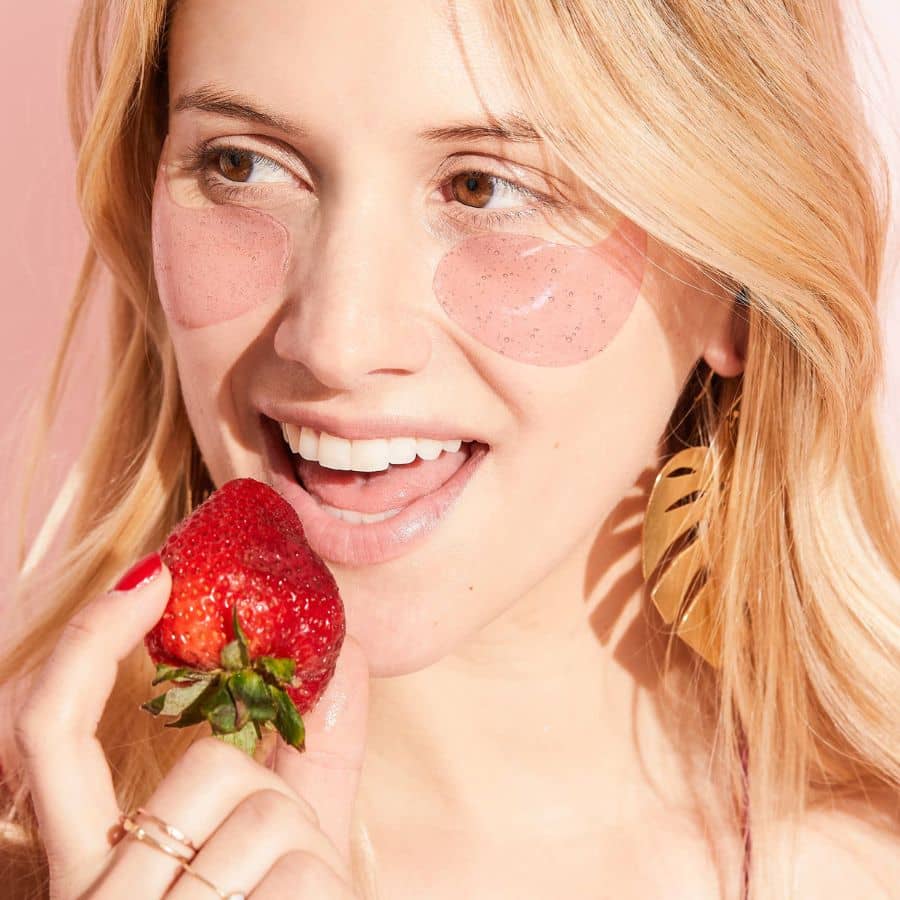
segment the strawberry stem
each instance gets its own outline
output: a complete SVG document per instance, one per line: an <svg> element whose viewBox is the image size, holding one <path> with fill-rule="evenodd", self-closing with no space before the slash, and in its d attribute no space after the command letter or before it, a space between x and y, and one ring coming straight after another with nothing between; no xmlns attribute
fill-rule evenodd
<svg viewBox="0 0 900 900"><path fill-rule="evenodd" d="M250 661L249 649L246 637L239 623L237 612L237 604L235 603L232 609L233 628L236 639L225 645L221 652L220 658L223 668L235 671L248 666Z"/></svg>
<svg viewBox="0 0 900 900"><path fill-rule="evenodd" d="M201 670L158 663L152 685L171 680L176 685L143 704L142 708L154 715L178 716L165 727L183 728L205 721L209 722L214 735L246 752L252 757L264 727L277 730L288 744L303 752L305 748L305 728L300 714L285 688L295 686L296 663L293 659L261 656L254 660L250 655L246 635L239 624L236 603L231 611L235 638L224 647L220 654L221 668Z"/></svg>

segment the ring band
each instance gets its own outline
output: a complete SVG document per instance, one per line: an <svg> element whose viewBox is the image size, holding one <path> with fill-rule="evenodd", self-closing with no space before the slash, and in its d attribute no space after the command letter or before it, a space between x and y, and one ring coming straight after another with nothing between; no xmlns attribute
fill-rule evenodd
<svg viewBox="0 0 900 900"><path fill-rule="evenodd" d="M138 807L135 812L131 814L132 817L137 814L142 814L156 823L170 836L186 846L196 854L197 848L193 842L179 829L167 823L142 807Z"/></svg>
<svg viewBox="0 0 900 900"><path fill-rule="evenodd" d="M246 894L242 892L233 892L227 893L221 890L207 878L194 870L186 859L179 860L181 866L186 872L204 883L217 894L220 900L246 900Z"/></svg>
<svg viewBox="0 0 900 900"><path fill-rule="evenodd" d="M207 878L194 870L190 865L190 860L197 854L197 849L193 842L180 830L159 818L142 807L139 807L130 814L121 813L120 822L126 833L175 859L185 872L204 883L219 896L220 900L247 900L244 892L233 892L227 893L221 890ZM160 826L168 835L192 850L189 855L181 854L174 848L158 840L146 831L134 818L139 814L144 815Z"/></svg>
<svg viewBox="0 0 900 900"><path fill-rule="evenodd" d="M195 855L195 851L188 855L180 853L174 848L159 841L149 833L129 815L122 814L120 821L122 826L126 832L140 841L148 844L174 858L181 863L190 859Z"/></svg>
<svg viewBox="0 0 900 900"><path fill-rule="evenodd" d="M130 813L121 815L120 822L124 830L139 840L146 842L170 856L180 860L193 858L197 851L195 844L179 829L163 820L143 807L138 807ZM148 832L136 819L138 815L143 815L152 821L163 830L166 834L182 844L191 851L187 854L181 853L176 849L160 841Z"/></svg>

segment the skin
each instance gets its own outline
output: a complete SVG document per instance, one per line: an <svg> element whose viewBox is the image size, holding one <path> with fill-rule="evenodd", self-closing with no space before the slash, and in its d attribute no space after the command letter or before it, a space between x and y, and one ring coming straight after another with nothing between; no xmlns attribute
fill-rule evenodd
<svg viewBox="0 0 900 900"><path fill-rule="evenodd" d="M490 232L467 235L440 258L431 287L444 312L471 336L490 349L521 362L545 366L569 365L587 360L604 349L627 321L641 288L647 265L645 232L621 215L607 237L592 246L558 243L527 235ZM197 190L203 179L186 172L175 141L166 140L154 190L152 225L154 266L160 301L171 324L180 329L204 328L232 320L262 304L279 302L291 293L290 273L314 256L302 233L295 236L293 226L308 204L309 191L282 169L274 180L267 181L265 167L254 162L252 176L243 186L216 173L216 187ZM226 185L231 192L226 200L220 193ZM271 211L265 198L276 202Z"/></svg>
<svg viewBox="0 0 900 900"><path fill-rule="evenodd" d="M413 554L359 573L335 567L352 632L363 644L375 676L418 674L449 655L470 655L475 636L504 632L542 608L549 631L522 634L514 654L526 659L575 612L584 617L583 562L604 521L656 455L657 442L687 373L702 355L724 374L737 374L742 363L732 341L732 305L696 274L651 240L640 294L628 319L609 347L581 365L531 366L489 351L449 320L432 292L433 273L459 237L441 238L449 211L463 204L442 198L432 173L454 153L472 167L500 157L520 167L545 167L540 148L496 142L429 144L414 137L419 128L484 117L483 101L497 114L516 105L474 16L462 20L470 59L479 77L475 87L438 5L393 4L367 16L339 5L329 12L301 3L256 5L243 10L187 2L176 15L170 42L170 103L203 85L216 82L306 126L310 134L293 155L318 184L303 239L316 253L305 259L294 246L294 268L283 295L257 305L238 317L203 328L185 328L170 320L188 414L216 484L238 476L268 477L258 406L264 398L294 399L348 418L378 411L439 416L489 441L492 452L440 532ZM271 128L194 109L172 114L168 139L176 156L197 139L256 134L259 142L286 139ZM409 64L435 76L434 86L399 89ZM550 221L533 219L526 232L556 242L566 236ZM576 577L569 613L547 578ZM297 77L286 79L264 60L288 61ZM543 520L563 524L546 535L532 516L538 507ZM533 548L537 531L544 551L522 560L522 548ZM503 511L504 529L485 527Z"/></svg>
<svg viewBox="0 0 900 900"><path fill-rule="evenodd" d="M177 159L196 140L252 134L261 153L272 138L293 147L295 172L314 183L313 207L297 230L311 257L298 259L284 293L232 320L201 329L170 324L189 416L216 484L241 475L268 478L256 400L269 396L301 400L350 417L376 410L440 415L485 437L492 452L448 519L423 547L399 559L360 571L332 566L346 606L349 632L361 643L373 675L368 742L359 800L368 817L387 895L400 898L412 890L410 866L426 870L451 848L469 884L489 893L488 872L521 873L521 887L547 882L548 870L510 862L537 839L559 854L551 876L574 896L590 891L588 872L622 869L621 884L633 884L635 843L648 822L673 815L676 828L698 827L672 751L649 708L653 666L639 609L636 481L655 464L658 440L690 369L701 356L725 376L741 371L732 301L664 247L648 239L646 272L632 312L608 347L582 363L557 367L532 365L494 353L448 318L432 292L433 272L461 235L447 236L447 216L462 205L443 195L433 173L453 155L474 169L500 159L530 188L546 191L551 162L538 144L422 142L418 130L507 112L518 105L474 6L457 7L466 60L440 4L406 2L377 5L266 2L242 7L186 2L175 19L170 42L170 102L209 83L242 94L309 131L301 141L272 128L194 109L170 115L169 149ZM571 223L548 215L517 224L514 232L572 244ZM698 882L708 887L716 878L705 841L697 835ZM604 534L603 523L615 509L628 511L628 540ZM641 748L633 737L630 704L641 695ZM414 812L416 828L393 835L390 826ZM733 883L740 863L731 847L729 861ZM686 840L676 837L669 852L680 853ZM442 896L431 875L428 895Z"/></svg>
<svg viewBox="0 0 900 900"><path fill-rule="evenodd" d="M253 900L282 896L346 898L350 815L355 802L369 825L383 897L738 897L740 848L719 807L720 785L698 797L685 778L682 754L660 723L654 704L661 644L658 620L647 616L639 563L641 518L660 449L658 441L688 373L701 357L726 378L742 371L746 337L730 297L649 236L640 290L620 328L604 349L573 365L543 365L499 354L449 317L431 288L437 266L463 237L445 218L462 205L441 192L435 172L449 160L476 168L500 161L507 175L540 191L553 164L538 144L420 140L417 130L511 110L517 103L474 2L456 4L456 33L443 3L399 0L384 3L182 0L170 38L170 141L176 153L198 138L242 136L261 152L276 141L311 192L291 218L293 256L283 289L227 315L192 322L166 308L188 415L216 485L243 475L269 480L258 405L265 396L295 400L348 417L391 412L441 416L491 443L491 452L449 517L417 550L379 566L351 570L332 564L346 607L349 634L334 682L307 722L309 752L302 757L276 744L259 767L210 738L196 742L147 805L205 845L207 870L224 889L253 886ZM108 768L91 736L115 669L100 647L121 659L161 615L168 589L167 572L126 601L140 615L118 616L122 594L105 594L85 609L42 673L16 727L54 864L56 897L81 896L93 877L106 880L90 897L116 896L115 885L145 884L149 899L168 881L177 900L209 896L209 888L182 875L168 859L130 839L110 850L106 830L116 814ZM242 95L307 129L306 136L195 109L173 111L178 97L211 83ZM833 897L835 849L810 839L804 860L809 896ZM552 242L586 245L549 214L503 230ZM96 708L76 721L59 723L59 710L96 691ZM38 737L51 722L68 761L64 767ZM683 709L683 741L702 741L699 724ZM95 811L75 838L67 825L89 807ZM842 868L858 887L872 867ZM832 864L828 881L815 876L824 858ZM59 802L75 780L84 788ZM609 222L592 239L609 236Z"/></svg>

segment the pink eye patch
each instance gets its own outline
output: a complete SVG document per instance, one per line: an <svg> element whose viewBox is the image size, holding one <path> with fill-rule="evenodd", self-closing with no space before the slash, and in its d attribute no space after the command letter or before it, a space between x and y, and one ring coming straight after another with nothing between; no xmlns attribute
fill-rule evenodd
<svg viewBox="0 0 900 900"><path fill-rule="evenodd" d="M184 328L200 328L224 322L239 316L271 298L281 290L289 264L291 245L288 231L281 222L264 212L236 205L193 207L180 206L172 200L162 169L155 184L152 219L152 237L155 272L161 303L168 317Z"/></svg>
<svg viewBox="0 0 900 900"><path fill-rule="evenodd" d="M489 348L519 362L545 366L565 366L588 360L606 347L624 325L636 301L646 268L646 233L624 216L609 237L592 247L566 246L526 235L508 234L475 235L460 242L442 258L434 274L433 291L446 313L469 334Z"/></svg>
<svg viewBox="0 0 900 900"><path fill-rule="evenodd" d="M464 238L441 258L432 280L433 293L449 317L483 345L514 360L540 366L566 366L587 360L604 349L624 325L637 299L646 268L646 234L623 216L608 238L591 247L557 244L529 235L495 233ZM296 231L297 212L290 204L268 211L248 205L212 202L175 176L180 203L173 196L173 185L161 165L153 197L152 236L155 272L161 303L168 318L187 330L224 323L284 294Z"/></svg>

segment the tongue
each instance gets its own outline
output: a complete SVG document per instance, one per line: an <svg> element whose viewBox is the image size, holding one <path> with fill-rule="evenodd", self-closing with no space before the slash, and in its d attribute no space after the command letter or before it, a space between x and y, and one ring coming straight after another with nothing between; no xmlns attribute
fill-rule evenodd
<svg viewBox="0 0 900 900"><path fill-rule="evenodd" d="M378 513L404 506L442 486L464 463L468 457L468 444L453 454L445 451L435 460L429 462L418 457L410 464L390 465L387 470L369 473L330 469L294 455L295 470L306 490L328 505L364 513Z"/></svg>

